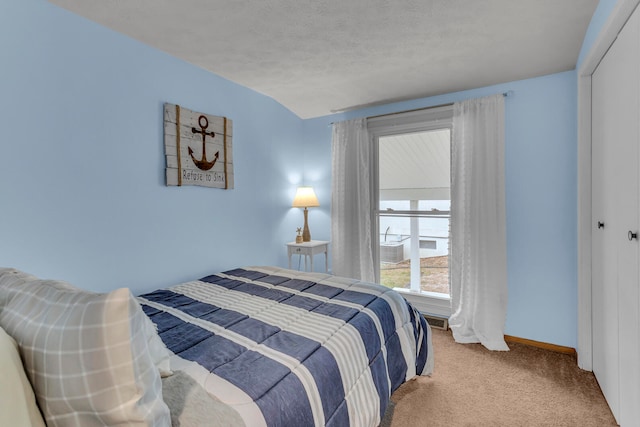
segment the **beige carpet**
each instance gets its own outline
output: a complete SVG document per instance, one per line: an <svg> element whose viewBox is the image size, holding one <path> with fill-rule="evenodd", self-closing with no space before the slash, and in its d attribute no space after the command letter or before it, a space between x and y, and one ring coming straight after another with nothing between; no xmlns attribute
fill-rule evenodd
<svg viewBox="0 0 640 427"><path fill-rule="evenodd" d="M579 369L574 357L521 344L509 344L510 352L492 352L477 344L455 344L450 331L434 330L433 337L435 360L435 370L432 377L421 377L405 383L391 396L395 404L390 427L431 426L595 426L600 427L616 425L593 374Z"/></svg>

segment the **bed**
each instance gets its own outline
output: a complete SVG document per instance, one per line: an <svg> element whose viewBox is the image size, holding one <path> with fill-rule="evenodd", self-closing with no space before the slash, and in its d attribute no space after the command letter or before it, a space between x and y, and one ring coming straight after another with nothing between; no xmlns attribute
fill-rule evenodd
<svg viewBox="0 0 640 427"><path fill-rule="evenodd" d="M306 273L274 267L246 267L228 271L134 297L121 295L128 305L129 326L130 331L143 331L128 341L144 343L137 357L158 368L152 370L158 378L162 376L163 400L169 404L173 425L198 425L207 419L216 425L245 426L378 426L383 416L391 395L401 384L417 375L429 375L434 367L430 328L424 318L396 292L382 286L318 273ZM10 309L21 287L9 286L9 297L2 284L9 282L0 270L0 324L17 342L24 360L34 359L28 353L33 338L22 333L24 320L41 314L42 307L32 308L33 315L21 315L19 320L11 320L11 313L24 310ZM137 417L141 401L152 422L146 422L144 413L140 425L166 425L167 410L153 405L158 395L156 378L148 378L156 391L149 395L129 397L129 401L137 399L131 408ZM52 291L50 280L43 299L70 300L77 306L79 302L67 294L81 291L58 284ZM24 366L41 409L49 406L41 404L42 385L38 366ZM48 425L55 425L44 414ZM101 343L100 348L113 346ZM86 296L92 301L98 297Z"/></svg>

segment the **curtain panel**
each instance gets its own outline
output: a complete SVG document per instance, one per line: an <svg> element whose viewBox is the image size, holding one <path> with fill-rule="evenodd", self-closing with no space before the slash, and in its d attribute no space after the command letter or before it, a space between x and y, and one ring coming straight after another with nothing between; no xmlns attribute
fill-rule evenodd
<svg viewBox="0 0 640 427"><path fill-rule="evenodd" d="M334 274L371 282L375 281L372 247L371 198L371 177L372 145L367 126L367 119L356 119L333 124L332 153L332 183L331 216L332 265Z"/></svg>
<svg viewBox="0 0 640 427"><path fill-rule="evenodd" d="M502 94L455 103L454 108L451 162L451 240L450 287L452 314L449 321L455 340L462 343L481 343L490 350L508 350L504 337L507 301L506 228L504 166L504 98Z"/></svg>

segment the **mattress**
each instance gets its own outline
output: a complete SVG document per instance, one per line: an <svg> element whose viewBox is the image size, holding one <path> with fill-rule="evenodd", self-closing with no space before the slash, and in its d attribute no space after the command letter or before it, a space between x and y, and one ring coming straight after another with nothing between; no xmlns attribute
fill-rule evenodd
<svg viewBox="0 0 640 427"><path fill-rule="evenodd" d="M172 354L171 369L185 372L215 400L234 413L232 425L261 426L378 426L387 407L391 394L404 382L418 375L430 375L434 366L430 329L424 318L399 294L383 286L319 273L307 273L273 267L248 267L231 270L138 296L144 311L157 326L159 335Z"/></svg>

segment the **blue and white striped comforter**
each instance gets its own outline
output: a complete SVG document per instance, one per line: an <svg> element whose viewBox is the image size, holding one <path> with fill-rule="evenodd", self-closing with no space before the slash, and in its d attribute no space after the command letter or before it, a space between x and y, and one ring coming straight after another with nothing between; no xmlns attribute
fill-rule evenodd
<svg viewBox="0 0 640 427"><path fill-rule="evenodd" d="M242 416L246 426L378 426L393 392L410 377L431 374L433 366L430 329L423 317L396 292L378 285L316 273L304 273L272 267L252 267L211 275L202 279L139 296L144 310L157 326L159 335L173 354L172 369L184 370L195 379L215 398L231 406Z"/></svg>

